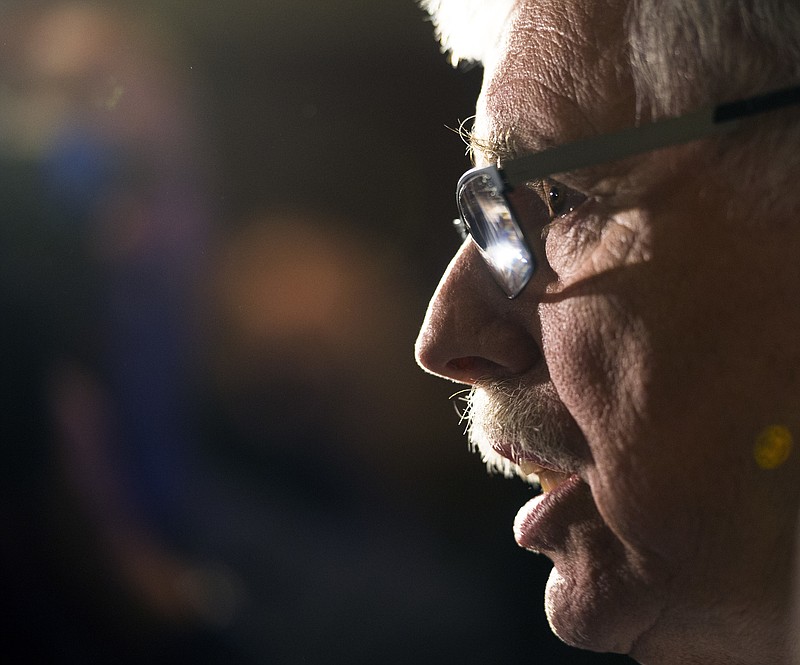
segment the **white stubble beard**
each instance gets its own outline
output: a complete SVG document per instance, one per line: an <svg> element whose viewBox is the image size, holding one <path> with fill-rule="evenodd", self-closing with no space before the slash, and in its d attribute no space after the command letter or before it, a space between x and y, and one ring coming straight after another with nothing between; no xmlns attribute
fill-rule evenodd
<svg viewBox="0 0 800 665"><path fill-rule="evenodd" d="M490 472L499 473L507 477L516 477L518 470L515 460L523 459L526 452L534 453L544 460L550 460L574 467L577 463L564 446L569 416L551 384L544 384L532 389L506 382L473 387L467 396L459 396L466 404L461 416L466 423L466 431L472 449L480 454ZM502 456L492 447L493 443L511 449L515 462Z"/></svg>

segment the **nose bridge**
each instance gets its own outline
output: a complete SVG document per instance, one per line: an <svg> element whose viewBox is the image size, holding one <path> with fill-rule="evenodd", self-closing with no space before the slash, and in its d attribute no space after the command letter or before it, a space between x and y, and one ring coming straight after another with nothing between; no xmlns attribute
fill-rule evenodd
<svg viewBox="0 0 800 665"><path fill-rule="evenodd" d="M509 300L495 281L473 243L467 240L450 263L429 305L416 345L417 362L429 372L463 383L472 384L482 380L496 380L522 374L542 359L540 348L524 321L537 315L529 294L523 299ZM523 307L530 312L519 312Z"/></svg>

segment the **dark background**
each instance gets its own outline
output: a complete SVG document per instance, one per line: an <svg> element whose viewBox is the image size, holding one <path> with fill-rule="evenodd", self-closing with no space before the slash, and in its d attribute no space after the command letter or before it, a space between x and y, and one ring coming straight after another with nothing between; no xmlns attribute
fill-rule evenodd
<svg viewBox="0 0 800 665"><path fill-rule="evenodd" d="M53 663L612 663L626 660L574 651L550 635L541 604L549 562L516 547L510 530L515 513L532 491L522 483L488 476L466 444L452 397L459 387L425 376L413 363L413 342L428 300L457 243L451 228L453 184L468 165L463 144L452 128L471 114L482 76L479 69L454 71L439 52L429 23L412 2L340 0L64 3L52 1L0 2L0 322L2 402L4 644Z"/></svg>

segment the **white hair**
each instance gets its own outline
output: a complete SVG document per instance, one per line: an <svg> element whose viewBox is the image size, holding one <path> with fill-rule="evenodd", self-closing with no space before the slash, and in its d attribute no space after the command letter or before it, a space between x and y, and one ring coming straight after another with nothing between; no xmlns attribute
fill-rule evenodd
<svg viewBox="0 0 800 665"><path fill-rule="evenodd" d="M460 62L483 62L499 41L504 25L517 0L420 0L420 4L431 16L436 35L444 52L448 53L452 64L456 65Z"/></svg>
<svg viewBox="0 0 800 665"><path fill-rule="evenodd" d="M639 116L642 121L675 115L706 105L739 99L784 86L800 84L800 1L792 0L630 0L624 26L628 37L628 51ZM498 44L505 23L517 0L420 0L420 4L430 13L443 51L448 52L453 65L463 61L483 62ZM796 111L781 114L778 119L759 122L751 137L749 156L744 162L755 172L772 166L773 189L777 190L779 183L800 169L800 124ZM765 159L751 159L761 154Z"/></svg>

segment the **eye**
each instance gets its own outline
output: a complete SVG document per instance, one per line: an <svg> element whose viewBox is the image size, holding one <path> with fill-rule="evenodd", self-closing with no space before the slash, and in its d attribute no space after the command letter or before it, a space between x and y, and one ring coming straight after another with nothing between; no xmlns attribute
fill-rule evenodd
<svg viewBox="0 0 800 665"><path fill-rule="evenodd" d="M577 208L587 200L587 196L560 183L551 182L546 190L547 192L547 201L551 214L553 218L564 216Z"/></svg>

